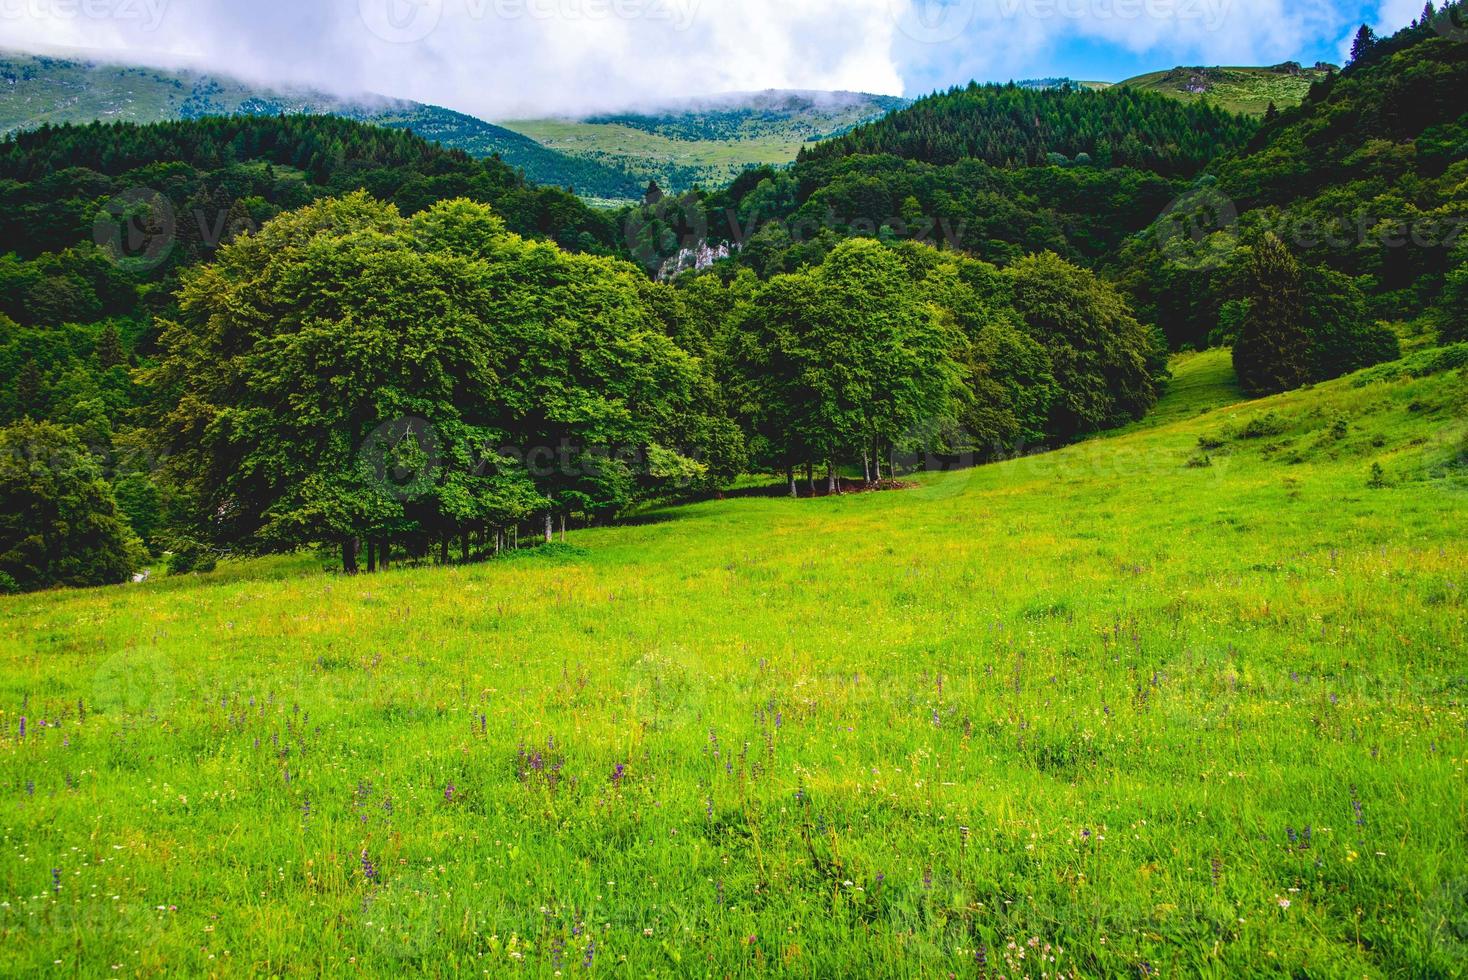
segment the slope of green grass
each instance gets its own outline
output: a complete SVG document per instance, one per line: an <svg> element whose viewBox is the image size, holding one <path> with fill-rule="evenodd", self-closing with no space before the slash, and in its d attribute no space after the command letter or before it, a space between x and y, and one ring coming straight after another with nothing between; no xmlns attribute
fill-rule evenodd
<svg viewBox="0 0 1468 980"><path fill-rule="evenodd" d="M1271 101L1280 109L1300 104L1313 82L1327 76L1323 68L1292 65L1270 67L1181 67L1141 75L1122 81L1118 85L1150 90L1186 101L1197 101L1205 98L1228 110L1262 117Z"/></svg>
<svg viewBox="0 0 1468 980"><path fill-rule="evenodd" d="M1052 453L918 480L911 490L810 499L739 498L658 510L627 526L572 532L566 544L487 564L341 578L306 556L231 564L208 576L0 600L0 974L399 973L922 975L1455 975L1468 966L1468 833L1464 502L1468 381L1463 372L1380 371L1260 401L1237 403L1217 352L1179 361L1173 390L1151 424Z"/></svg>
<svg viewBox="0 0 1468 980"><path fill-rule="evenodd" d="M748 167L792 163L802 146L825 139L908 104L908 100L865 93L770 91L688 100L659 111L611 114L580 119L534 119L506 121L503 125L557 151L632 173L644 181L655 180L666 190L682 191L695 185L711 188L727 183Z"/></svg>

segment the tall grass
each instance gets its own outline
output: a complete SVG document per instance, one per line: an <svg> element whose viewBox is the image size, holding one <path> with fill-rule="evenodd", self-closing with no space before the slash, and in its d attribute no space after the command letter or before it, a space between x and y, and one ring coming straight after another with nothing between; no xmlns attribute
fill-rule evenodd
<svg viewBox="0 0 1468 980"><path fill-rule="evenodd" d="M509 562L341 578L309 555L226 565L211 575L0 601L0 974L459 973L730 975L760 970L800 975L1454 975L1468 969L1468 754L1462 372L1337 382L1259 402L1229 402L1198 377L1231 383L1216 351L1179 363L1175 398L1149 427L1040 456L925 478L912 490L813 499L741 498L668 509L632 526L572 532L567 546ZM1264 437L1244 433L1271 412ZM1367 487L1373 461L1386 485Z"/></svg>

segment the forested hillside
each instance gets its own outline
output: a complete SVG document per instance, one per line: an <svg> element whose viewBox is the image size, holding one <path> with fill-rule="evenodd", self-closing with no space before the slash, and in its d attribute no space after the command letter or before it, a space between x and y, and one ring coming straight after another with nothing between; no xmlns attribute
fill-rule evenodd
<svg viewBox="0 0 1468 980"><path fill-rule="evenodd" d="M1254 133L1254 123L1211 105L1187 105L1153 93L1112 87L1100 91L1067 84L1051 88L1027 88L1012 84L1001 86L972 84L918 100L912 105L803 152L801 160L824 160L843 155L888 153L929 163L949 164L970 158L1001 166L1018 166L1073 159L1102 166L1132 166L1168 175L1193 175L1220 153L1241 145Z"/></svg>
<svg viewBox="0 0 1468 980"><path fill-rule="evenodd" d="M1450 321L1458 304L1442 290L1461 281L1468 250L1468 119L1460 94L1468 88L1468 44L1462 31L1444 30L1441 23L1418 23L1386 39L1362 38L1356 59L1341 72L1316 82L1300 106L1280 111L1242 148L1222 156L1149 234L1137 237L1108 267L1138 302L1141 315L1163 326L1175 343L1229 342L1245 317L1250 245L1272 232L1300 262L1337 283L1335 294L1371 316L1397 318L1437 307ZM1433 14L1437 18L1463 18L1461 6Z"/></svg>
<svg viewBox="0 0 1468 980"><path fill-rule="evenodd" d="M274 115L329 114L392 128L409 128L421 136L477 157L497 156L533 182L571 188L592 198L621 199L636 197L642 185L634 175L590 159L560 154L521 134L453 110L412 101L374 95L346 98L317 91L256 85L219 74L109 64L75 59L4 53L0 55L0 134L64 123L84 124L92 121L149 123L217 115Z"/></svg>

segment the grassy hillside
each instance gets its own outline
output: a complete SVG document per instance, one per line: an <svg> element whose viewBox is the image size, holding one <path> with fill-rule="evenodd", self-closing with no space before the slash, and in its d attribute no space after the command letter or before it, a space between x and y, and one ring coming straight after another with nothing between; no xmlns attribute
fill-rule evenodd
<svg viewBox="0 0 1468 980"><path fill-rule="evenodd" d="M106 121L150 122L231 113L262 115L321 113L342 116L389 127L411 129L420 135L481 158L497 154L536 183L571 187L590 197L625 199L639 195L642 186L628 173L592 161L564 156L522 135L462 113L411 101L365 96L360 99L344 99L321 92L262 88L224 76L185 71L178 72L0 52L0 134L49 124Z"/></svg>
<svg viewBox="0 0 1468 980"><path fill-rule="evenodd" d="M1149 426L1054 453L918 480L911 490L813 499L741 498L657 511L628 526L572 533L567 543L485 565L340 578L306 557L228 564L209 576L0 600L8 630L0 638L0 973L286 972L623 971L633 975L778 971L797 975L1018 973L1452 975L1468 962L1464 772L1468 549L1461 532L1468 381L1461 370L1414 378L1399 365L1260 402L1234 403L1223 352L1181 360L1173 393Z"/></svg>
<svg viewBox="0 0 1468 980"><path fill-rule="evenodd" d="M683 101L659 110L602 115L579 119L536 119L507 121L503 125L558 151L637 174L643 180L655 179L664 189L683 190L697 184L708 188L727 183L749 166L782 165L793 161L802 146L838 134L909 103L905 99L851 92L766 91Z"/></svg>
<svg viewBox="0 0 1468 980"><path fill-rule="evenodd" d="M1230 111L1262 117L1271 101L1280 109L1300 104L1312 83L1327 76L1331 72L1324 66L1303 67L1295 63L1269 67L1180 67L1136 76L1120 82L1119 86L1151 91L1189 102L1207 99Z"/></svg>

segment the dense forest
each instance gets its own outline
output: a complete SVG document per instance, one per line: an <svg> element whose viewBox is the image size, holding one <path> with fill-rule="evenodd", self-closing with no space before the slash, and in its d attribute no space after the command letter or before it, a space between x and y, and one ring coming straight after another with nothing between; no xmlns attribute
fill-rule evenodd
<svg viewBox="0 0 1468 980"><path fill-rule="evenodd" d="M596 212L565 191L537 187L503 164L443 149L412 134L329 117L207 118L167 124L49 127L0 142L0 369L13 382L0 392L0 589L111 582L165 552L172 572L206 567L219 555L325 545L349 572L391 561L487 557L522 534L611 519L647 501L714 492L739 472L780 473L789 493L841 492L843 471L879 485L915 459L984 460L1056 444L1140 417L1158 398L1168 348L1231 343L1241 382L1252 392L1280 390L1397 356L1397 335L1383 320L1419 315L1447 340L1465 335L1468 254L1458 233L1468 209L1468 121L1454 97L1468 79L1468 43L1419 24L1389 39L1359 38L1352 64L1261 124L1147 95L975 86L935 96L809 152L790 169L753 168L723 189L670 196L651 186L641 207ZM1343 237L1305 234L1343 216L1359 231ZM968 142L1002 132L1009 149Z"/></svg>
<svg viewBox="0 0 1468 980"><path fill-rule="evenodd" d="M1002 166L1020 166L1072 160L1104 166L1132 166L1168 175L1193 175L1219 154L1243 144L1256 130L1253 121L1205 103L1189 104L1154 93L1119 87L1093 91L1067 82L1051 89L973 84L921 99L909 107L803 151L801 160L824 160L852 154L890 154L939 165L974 159Z"/></svg>
<svg viewBox="0 0 1468 980"><path fill-rule="evenodd" d="M1344 71L1314 84L1302 105L1273 114L1244 148L1221 157L1159 222L1154 234L1136 236L1104 267L1136 301L1140 316L1163 327L1174 344L1227 343L1236 336L1245 311L1241 289L1249 274L1250 246L1271 232L1306 266L1342 283L1350 303L1360 303L1369 317L1394 318L1434 309L1450 318L1453 305L1442 300L1444 285L1468 258L1468 120L1460 94L1468 88L1468 46L1461 31L1439 31L1431 19L1463 17L1461 6L1428 15L1389 39L1359 39L1357 57Z"/></svg>

